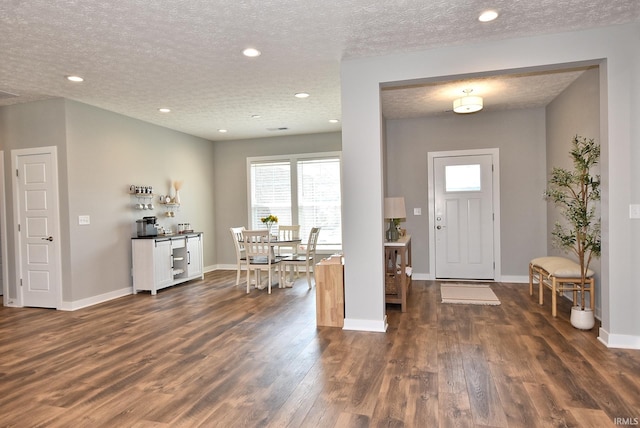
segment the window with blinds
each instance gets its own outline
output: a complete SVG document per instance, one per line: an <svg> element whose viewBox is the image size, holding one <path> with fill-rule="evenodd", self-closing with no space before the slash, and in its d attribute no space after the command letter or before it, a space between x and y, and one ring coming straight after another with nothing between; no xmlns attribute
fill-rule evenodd
<svg viewBox="0 0 640 428"><path fill-rule="evenodd" d="M251 227L258 229L264 227L260 219L271 214L276 215L279 220L278 224L286 225L299 224L301 228L300 235L304 241L309 234L312 227L321 227L318 246L341 246L341 170L339 153L321 154L291 155L286 157L254 158L248 159L251 189L250 201Z"/></svg>
<svg viewBox="0 0 640 428"><path fill-rule="evenodd" d="M284 162L257 162L251 164L251 198L250 202L251 216L251 224L253 229L258 229L263 225L260 219L272 214L278 217L279 223L286 224L290 224L292 218L291 213L292 209L291 186L291 163L288 161Z"/></svg>

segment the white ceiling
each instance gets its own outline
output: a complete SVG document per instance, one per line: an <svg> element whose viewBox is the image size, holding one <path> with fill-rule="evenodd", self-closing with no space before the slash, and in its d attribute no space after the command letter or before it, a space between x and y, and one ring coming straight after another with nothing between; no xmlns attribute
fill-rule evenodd
<svg viewBox="0 0 640 428"><path fill-rule="evenodd" d="M341 59L366 57L474 42L574 30L640 21L640 0L539 0L535 1L487 0L261 0L0 0L0 91L19 96L0 95L0 106L52 97L68 98L207 139L220 140L338 131L341 125L328 123L329 119L340 119L340 63ZM478 80L421 86L386 88L383 92L383 112L388 119L450 113L452 98L462 95L461 88L473 86L475 94L485 97L485 110L544 106L579 75L580 69L542 74L495 76ZM481 24L476 17L485 9L495 9L501 14L495 22ZM240 52L248 46L262 50L260 58L246 58ZM63 78L74 73L85 77L84 83L72 84ZM302 91L312 94L308 99L296 99L293 94ZM171 107L172 113L160 114L157 108ZM217 129L229 129L225 135Z"/></svg>

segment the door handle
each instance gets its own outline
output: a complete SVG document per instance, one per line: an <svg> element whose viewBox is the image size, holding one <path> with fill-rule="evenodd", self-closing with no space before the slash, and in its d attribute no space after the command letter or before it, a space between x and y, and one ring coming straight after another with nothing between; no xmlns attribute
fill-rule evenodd
<svg viewBox="0 0 640 428"><path fill-rule="evenodd" d="M41 238L42 240L46 240L51 242L53 241L53 237L51 236L50 236L46 238Z"/></svg>
<svg viewBox="0 0 640 428"><path fill-rule="evenodd" d="M440 230L441 229L445 228L445 226L438 225L437 227L436 225L436 229Z"/></svg>

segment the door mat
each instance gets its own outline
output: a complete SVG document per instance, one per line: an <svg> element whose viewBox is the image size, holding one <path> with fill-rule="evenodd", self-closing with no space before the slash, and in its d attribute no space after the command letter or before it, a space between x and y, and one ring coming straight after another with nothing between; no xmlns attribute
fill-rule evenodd
<svg viewBox="0 0 640 428"><path fill-rule="evenodd" d="M489 285L485 284L474 284L452 283L448 283L446 284L441 284L440 290L441 288L442 303L468 304L481 305L500 305L501 303L497 297L491 289Z"/></svg>

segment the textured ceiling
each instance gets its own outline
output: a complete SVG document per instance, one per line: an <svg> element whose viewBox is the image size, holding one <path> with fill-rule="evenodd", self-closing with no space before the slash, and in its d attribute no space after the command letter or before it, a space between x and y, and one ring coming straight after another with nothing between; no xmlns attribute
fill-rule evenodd
<svg viewBox="0 0 640 428"><path fill-rule="evenodd" d="M204 138L218 140L335 131L341 126L327 121L340 118L340 59L364 57L476 42L634 22L640 20L640 0L550 0L528 1L498 0L396 0L265 0L259 1L226 0L0 0L0 106L52 97L65 97ZM487 108L518 108L544 105L579 75L580 70L542 75L496 76L475 82L476 94L485 97ZM451 108L451 101L470 82L449 82L421 87L386 88L383 92L383 112L388 118L441 114ZM479 23L476 16L487 7L501 12L493 23ZM249 45L262 50L262 56L250 59L240 54ZM83 75L85 82L72 85L62 77L72 74ZM292 94L303 91L312 94L308 99L295 99ZM172 108L170 115L157 112L159 106ZM222 128L230 130L224 135L216 131ZM465 32L450 31L464 26ZM272 131L284 127L287 131Z"/></svg>

